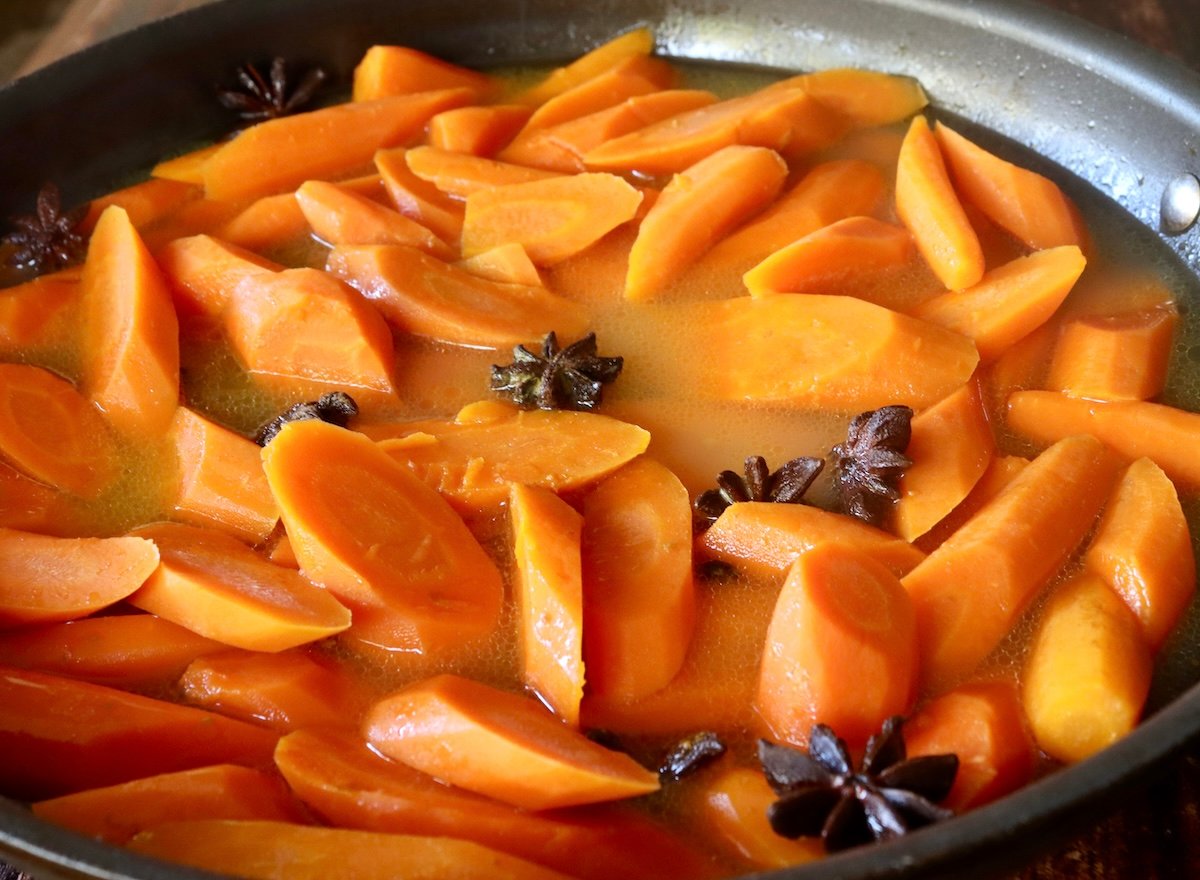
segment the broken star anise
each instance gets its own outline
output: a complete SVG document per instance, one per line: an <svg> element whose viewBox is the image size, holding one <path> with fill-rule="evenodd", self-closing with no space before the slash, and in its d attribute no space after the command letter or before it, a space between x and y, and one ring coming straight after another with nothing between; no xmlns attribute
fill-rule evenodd
<svg viewBox="0 0 1200 880"><path fill-rule="evenodd" d="M504 366L492 365L490 389L506 397L524 409L564 409L590 411L598 407L602 399L603 385L615 381L623 368L623 357L598 357L595 333L590 334L561 349L554 332L550 332L544 339L539 355L520 345L513 349L514 363Z"/></svg>
<svg viewBox="0 0 1200 880"><path fill-rule="evenodd" d="M309 101L327 77L325 71L317 66L308 70L294 88L290 85L287 73L287 62L281 56L272 60L268 76L264 77L257 67L249 63L241 65L237 70L238 88L217 87L217 98L223 106L238 113L244 121L253 122L276 118L293 113Z"/></svg>
<svg viewBox="0 0 1200 880"><path fill-rule="evenodd" d="M345 428L351 418L358 414L358 406L352 397L344 392L335 391L324 394L317 400L294 404L282 413L260 427L254 438L257 444L265 447L288 422L317 419Z"/></svg>
<svg viewBox="0 0 1200 880"><path fill-rule="evenodd" d="M749 501L788 503L800 503L804 494L824 468L824 461L810 457L798 457L787 462L772 473L763 456L748 456L744 463L744 476L730 470L721 471L716 480L718 488L706 490L695 499L694 508L697 518L710 524L716 521L722 512L733 503Z"/></svg>
<svg viewBox="0 0 1200 880"><path fill-rule="evenodd" d="M871 524L878 524L892 503L899 498L898 482L905 468L913 463L905 454L911 435L912 408L901 405L891 405L857 415L850 424L845 442L833 446L835 478L844 511Z"/></svg>
<svg viewBox="0 0 1200 880"><path fill-rule="evenodd" d="M715 760L725 753L726 746L717 734L711 731L701 731L685 737L673 746L660 762L658 769L660 780L664 782L677 781Z"/></svg>
<svg viewBox="0 0 1200 880"><path fill-rule="evenodd" d="M62 268L82 260L86 252L86 237L77 230L89 210L86 203L64 213L61 206L61 193L54 183L45 183L37 196L35 213L14 217L12 223L15 229L3 236L3 241L14 248L8 259L14 267L34 270L39 273Z"/></svg>
<svg viewBox="0 0 1200 880"><path fill-rule="evenodd" d="M869 739L859 769L854 769L845 743L827 725L814 724L807 752L760 740L758 753L766 778L779 798L768 810L768 818L775 833L791 838L820 835L829 851L837 851L868 842L898 837L911 830L951 817L954 812L936 804L950 792L958 769L958 757L953 754L908 757L901 730L902 720L898 715L885 721L880 731Z"/></svg>

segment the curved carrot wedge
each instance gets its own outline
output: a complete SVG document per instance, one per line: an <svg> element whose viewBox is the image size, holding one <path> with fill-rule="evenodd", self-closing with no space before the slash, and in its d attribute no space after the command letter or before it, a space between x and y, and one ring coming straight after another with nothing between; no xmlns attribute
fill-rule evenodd
<svg viewBox="0 0 1200 880"><path fill-rule="evenodd" d="M486 420L466 421L461 417L454 422L422 423L420 433L394 439L380 439L380 448L453 503L468 510L484 510L506 501L510 484L521 484L562 491L585 486L612 472L645 451L651 437L640 427L597 414L566 411L524 411L504 406Z"/></svg>
<svg viewBox="0 0 1200 880"><path fill-rule="evenodd" d="M159 564L159 554L150 542L136 538L58 538L10 529L0 529L0 627L63 621L85 616L124 599L138 589Z"/></svg>
<svg viewBox="0 0 1200 880"><path fill-rule="evenodd" d="M1062 441L1043 452L999 495L902 579L917 611L924 683L942 687L971 672L1002 640L1049 579L1053 577L1090 530L1117 476L1117 457L1091 436L1075 436Z"/></svg>
<svg viewBox="0 0 1200 880"><path fill-rule="evenodd" d="M654 47L654 35L647 27L638 27L620 35L591 50L568 65L555 69L536 85L518 95L516 100L526 105L537 106L599 75L629 58L649 55Z"/></svg>
<svg viewBox="0 0 1200 880"><path fill-rule="evenodd" d="M470 89L453 88L338 105L270 120L244 130L212 156L204 166L205 191L208 198L234 202L291 190L306 180L343 176L370 162L374 153L383 148L401 145L420 134L429 118L439 112L470 103L475 95Z"/></svg>
<svg viewBox="0 0 1200 880"><path fill-rule="evenodd" d="M0 364L0 452L22 472L47 484L84 497L94 497L111 485L117 474L116 441L100 412L65 380L42 368L21 364Z"/></svg>
<svg viewBox="0 0 1200 880"><path fill-rule="evenodd" d="M198 235L174 239L157 253L157 258L172 291L172 298L181 316L198 315L219 316L227 304L234 288L246 277L266 275L281 271L284 267L239 246L208 235Z"/></svg>
<svg viewBox="0 0 1200 880"><path fill-rule="evenodd" d="M230 244L253 251L281 250L309 236L309 224L293 193L282 193L257 199L214 231L217 238Z"/></svg>
<svg viewBox="0 0 1200 880"><path fill-rule="evenodd" d="M954 191L936 140L924 116L917 116L912 121L900 150L896 175L896 210L899 217L912 234L917 247L936 276L951 290L962 290L978 283L984 272L984 260L980 243Z"/></svg>
<svg viewBox="0 0 1200 880"><path fill-rule="evenodd" d="M486 157L492 156L509 143L530 117L531 108L518 104L462 107L444 111L431 118L429 125L429 144L438 149Z"/></svg>
<svg viewBox="0 0 1200 880"><path fill-rule="evenodd" d="M393 693L376 703L368 712L363 728L370 745L386 756L415 767L447 783L484 794L525 809L540 810L634 797L658 790L658 778L624 753L610 751L567 727L532 698L513 695L454 675L440 675Z"/></svg>
<svg viewBox="0 0 1200 880"><path fill-rule="evenodd" d="M1076 246L1063 246L1020 257L985 274L979 282L965 289L950 291L925 302L912 311L915 316L973 338L983 363L989 363L1018 341L1043 324L1058 308L1084 270L1087 261Z"/></svg>
<svg viewBox="0 0 1200 880"><path fill-rule="evenodd" d="M884 125L905 119L927 106L928 99L916 78L853 68L834 68L807 74L794 78L810 95L852 121L856 126L869 127Z"/></svg>
<svg viewBox="0 0 1200 880"><path fill-rule="evenodd" d="M441 192L463 199L475 192L501 186L545 180L560 176L558 173L471 155L440 150L430 146L417 146L406 151L405 160L411 172L420 179L432 184Z"/></svg>
<svg viewBox="0 0 1200 880"><path fill-rule="evenodd" d="M1000 159L939 122L934 130L938 145L951 174L956 190L977 207L991 220L1035 250L1071 245L1083 248L1087 242L1087 233L1077 209L1056 184L1041 175Z"/></svg>
<svg viewBox="0 0 1200 880"><path fill-rule="evenodd" d="M136 594L130 597L130 603L213 640L254 651L278 651L336 634L350 626L350 612L329 594L290 570L270 563L233 537L218 531L190 526L166 523L139 528L134 534L154 541L162 563Z"/></svg>
<svg viewBox="0 0 1200 880"><path fill-rule="evenodd" d="M429 228L441 239L453 245L457 244L460 238L464 210L461 202L442 192L434 185L414 174L407 163L407 148L398 148L378 151L373 159L389 195L399 212Z"/></svg>
<svg viewBox="0 0 1200 880"><path fill-rule="evenodd" d="M267 766L278 736L262 728L193 708L92 684L33 671L3 669L0 675L0 786L8 796L36 800L169 772L220 763Z"/></svg>
<svg viewBox="0 0 1200 880"><path fill-rule="evenodd" d="M318 237L331 245L403 244L418 248L443 259L449 259L454 255L451 249L428 229L413 220L371 199L348 190L336 184L315 180L306 182L296 191L295 198L307 222Z"/></svg>
<svg viewBox="0 0 1200 880"><path fill-rule="evenodd" d="M516 571L515 586L516 606L525 684L568 725L577 728L584 681L584 663L582 652L584 629L580 552L582 517L571 507L547 489L513 485L509 501Z"/></svg>
<svg viewBox="0 0 1200 880"><path fill-rule="evenodd" d="M682 668L693 635L696 612L691 553L692 515L687 491L671 471L652 459L640 458L605 479L585 500L583 531L584 613L584 656L589 692L605 699L636 700L666 686Z"/></svg>
<svg viewBox="0 0 1200 880"><path fill-rule="evenodd" d="M368 49L353 73L352 101L359 102L443 89L469 89L473 100L482 100L497 90L497 82L489 75L450 63L415 49L403 46L375 45Z"/></svg>
<svg viewBox="0 0 1200 880"><path fill-rule="evenodd" d="M203 186L203 166L212 155L220 149L221 144L217 143L190 151L159 162L152 168L150 173L152 178L175 182L181 182L199 186Z"/></svg>
<svg viewBox="0 0 1200 880"><path fill-rule="evenodd" d="M534 111L526 126L526 131L551 127L607 109L628 99L671 87L678 76L671 65L663 59L642 55L633 55L618 62L608 69L549 99Z"/></svg>
<svg viewBox="0 0 1200 880"><path fill-rule="evenodd" d="M462 236L462 256L471 257L511 241L523 245L533 263L544 266L560 262L584 250L618 226L634 218L643 197L639 191L621 178L607 174L578 174L492 188L474 192L467 197Z"/></svg>
<svg viewBox="0 0 1200 880"><path fill-rule="evenodd" d="M153 776L117 785L94 789L34 803L31 808L34 815L58 825L113 844L122 845L140 832L162 823L166 815L173 821L211 819L251 819L298 823L306 822L303 811L278 778L264 771L230 764L217 765Z"/></svg>
<svg viewBox="0 0 1200 880"><path fill-rule="evenodd" d="M906 265L914 254L911 236L906 229L863 216L856 216L841 220L810 233L770 255L743 276L743 281L753 297L785 292L808 293L845 293L847 288L853 289L855 281Z"/></svg>
<svg viewBox="0 0 1200 880"><path fill-rule="evenodd" d="M755 706L774 738L797 745L806 744L813 724L826 723L850 744L862 745L889 716L907 713L915 700L918 674L917 626L911 599L894 574L861 552L841 545L822 544L800 555L790 568L771 618L761 662Z"/></svg>
<svg viewBox="0 0 1200 880"><path fill-rule="evenodd" d="M1023 670L1023 702L1034 737L1041 749L1057 760L1071 763L1085 759L1129 733L1136 726L1151 685L1152 659L1136 616L1099 576L1086 572L1057 588L1044 609Z"/></svg>
<svg viewBox="0 0 1200 880"><path fill-rule="evenodd" d="M482 278L501 283L519 284L529 286L545 286L537 268L530 259L524 247L517 242L510 242L486 250L471 257L457 262L456 266Z"/></svg>
<svg viewBox="0 0 1200 880"><path fill-rule="evenodd" d="M1026 725L1020 694L1014 685L1004 681L992 681L960 687L924 705L904 723L904 738L909 756L958 754L959 766L952 789L942 803L951 809L962 811L986 804L1022 786L1033 777L1036 751Z"/></svg>
<svg viewBox="0 0 1200 880"><path fill-rule="evenodd" d="M625 285L625 298L636 301L652 298L732 228L770 203L779 193L787 174L787 166L776 152L759 147L728 145L674 176L642 221L630 253Z"/></svg>
<svg viewBox="0 0 1200 880"><path fill-rule="evenodd" d="M486 636L494 629L501 610L503 588L499 572L460 519L436 493L361 434L314 420L287 424L263 451L264 467L303 573L355 607L387 612L396 621L398 649L425 651Z"/></svg>
<svg viewBox="0 0 1200 880"><path fill-rule="evenodd" d="M18 285L5 289L0 297L0 348L7 354L53 346L66 337L67 327L78 312L80 297L80 272L74 268L37 277Z"/></svg>
<svg viewBox="0 0 1200 880"><path fill-rule="evenodd" d="M995 442L976 382L971 382L938 403L918 414L912 421L912 436L904 454L913 462L904 472L898 485L900 496L891 509L891 526L901 538L912 541L924 534L953 510L965 499L991 463L995 450Z"/></svg>
<svg viewBox="0 0 1200 880"><path fill-rule="evenodd" d="M1028 459L1018 456L994 456L991 462L965 499L947 516L913 543L927 554L939 546L988 503L1010 485L1029 463Z"/></svg>
<svg viewBox="0 0 1200 880"><path fill-rule="evenodd" d="M541 287L496 283L431 257L419 250L400 245L333 248L328 257L327 269L362 292L397 330L476 347L502 348L539 338L554 330L571 339L583 334L585 321L582 307Z"/></svg>
<svg viewBox="0 0 1200 880"><path fill-rule="evenodd" d="M245 277L235 286L224 314L224 327L232 348L247 372L306 379L341 387L362 388L387 394L393 390L391 375L394 357L392 336L382 317L359 293L328 274L317 269L303 268Z"/></svg>
<svg viewBox="0 0 1200 880"><path fill-rule="evenodd" d="M1189 529L1174 486L1160 468L1149 459L1143 458L1132 463L1117 484L1094 538L1084 557L1086 567L1101 576L1124 600L1137 617L1148 645L1156 653L1181 617L1195 592L1196 566Z"/></svg>
<svg viewBox="0 0 1200 880"><path fill-rule="evenodd" d="M199 199L203 191L196 185L199 181L182 182L174 180L150 179L107 194L90 202L88 212L81 224L81 229L88 231L94 229L104 211L114 205L124 209L135 227L141 229L163 219L186 205Z"/></svg>
<svg viewBox="0 0 1200 880"><path fill-rule="evenodd" d="M854 411L901 403L920 409L937 402L969 380L979 358L972 340L943 328L856 298L813 294L804 296L742 297L690 307L685 318L708 362L704 377L712 394L720 399L785 402L805 407Z"/></svg>
<svg viewBox="0 0 1200 880"><path fill-rule="evenodd" d="M0 664L65 676L126 689L136 689L150 685L165 686L173 682L192 660L203 655L229 649L225 645L198 635L173 623L150 614L119 614L92 617L16 631L0 637Z"/></svg>
<svg viewBox="0 0 1200 880"><path fill-rule="evenodd" d="M1172 338L1179 316L1173 305L1111 315L1087 315L1068 321L1062 328L1054 352L1046 387L1074 396L1102 400L1146 400L1160 395L1165 385Z"/></svg>
<svg viewBox="0 0 1200 880"><path fill-rule="evenodd" d="M102 409L110 422L123 432L148 437L165 431L177 407L179 396L179 327L168 289L160 270L124 210L115 207L105 210L92 234L81 283L86 330L80 391Z"/></svg>
<svg viewBox="0 0 1200 880"><path fill-rule="evenodd" d="M1051 443L1075 434L1090 433L1127 459L1150 458L1175 482L1186 490L1200 489L1200 463L1193 451L1200 432L1200 415L1164 405L1141 401L1103 402L1078 399L1053 391L1018 391L1008 397L1006 423L1010 430L1041 443Z"/></svg>

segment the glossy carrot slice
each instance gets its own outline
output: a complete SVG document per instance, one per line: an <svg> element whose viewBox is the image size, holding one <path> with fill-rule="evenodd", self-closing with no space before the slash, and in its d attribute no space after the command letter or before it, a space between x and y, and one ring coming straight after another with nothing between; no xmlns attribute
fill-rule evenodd
<svg viewBox="0 0 1200 880"><path fill-rule="evenodd" d="M125 210L135 228L141 229L163 219L169 215L198 200L203 193L196 181L183 182L176 180L150 179L113 192L92 201L88 207L88 212L80 227L88 232L94 229L104 211L111 206L117 206Z"/></svg>
<svg viewBox="0 0 1200 880"><path fill-rule="evenodd" d="M456 266L482 278L495 282L531 286L545 286L540 273L529 257L524 247L516 242L510 242L489 249L457 262Z"/></svg>
<svg viewBox="0 0 1200 880"><path fill-rule="evenodd" d="M157 258L171 289L172 297L180 316L204 315L216 318L223 312L235 287L245 278L266 275L281 271L285 268L240 246L207 235L198 235L174 239L157 253ZM286 197L295 200L290 192Z"/></svg>
<svg viewBox="0 0 1200 880"><path fill-rule="evenodd" d="M215 233L216 237L230 244L253 251L267 251L284 248L309 236L309 224L294 194L289 192L262 197L253 202L218 228Z"/></svg>
<svg viewBox="0 0 1200 880"><path fill-rule="evenodd" d="M965 499L947 516L926 533L915 540L914 544L926 553L932 552L988 503L1010 485L1029 463L1028 459L1018 456L994 456L988 467Z"/></svg>
<svg viewBox="0 0 1200 880"><path fill-rule="evenodd" d="M555 126L606 109L631 98L671 87L678 76L666 60L643 55L633 55L618 62L608 69L549 99L534 111L526 126L527 131Z"/></svg>
<svg viewBox="0 0 1200 880"><path fill-rule="evenodd" d="M919 82L915 78L854 68L832 68L800 76L783 82L798 82L814 98L851 120L856 126L869 127L885 125L905 119L924 108L929 102Z"/></svg>
<svg viewBox="0 0 1200 880"><path fill-rule="evenodd" d="M429 125L429 144L438 149L486 157L492 156L509 143L530 117L531 108L517 104L463 107L444 111L431 118Z"/></svg>
<svg viewBox="0 0 1200 880"><path fill-rule="evenodd" d="M629 58L649 55L654 47L654 35L647 27L638 27L620 35L591 50L568 65L555 69L538 84L523 92L516 98L519 102L532 106L537 106L601 74Z"/></svg>
<svg viewBox="0 0 1200 880"><path fill-rule="evenodd" d="M203 168L208 159L220 149L220 144L208 145L159 162L150 171L152 178L203 186Z"/></svg>
<svg viewBox="0 0 1200 880"><path fill-rule="evenodd" d="M441 675L393 693L374 704L363 723L367 739L380 753L424 771L443 781L527 809L538 810L628 798L658 790L658 776L642 767L626 754L606 749L566 726L534 699L511 694L454 675Z"/></svg>
<svg viewBox="0 0 1200 880"><path fill-rule="evenodd" d="M432 184L413 173L407 162L407 149L399 148L379 151L374 159L388 193L399 212L431 229L438 237L455 246L460 239L464 208L461 202L444 193Z"/></svg>
<svg viewBox="0 0 1200 880"><path fill-rule="evenodd" d="M80 299L80 274L78 270L69 269L39 277L4 290L0 297L0 348L7 353L52 347L65 339L74 315L78 314Z"/></svg>
<svg viewBox="0 0 1200 880"><path fill-rule="evenodd" d="M80 521L81 517L73 498L68 493L35 480L0 459L0 527L10 528L63 537L75 537L86 533L86 529Z"/></svg>
<svg viewBox="0 0 1200 880"><path fill-rule="evenodd" d="M494 93L497 87L495 80L486 74L453 64L412 48L392 45L377 45L369 48L354 71L352 99L357 102L369 101L381 98L414 94L433 90L466 89L472 92L472 100L480 100Z"/></svg>
<svg viewBox="0 0 1200 880"><path fill-rule="evenodd" d="M295 197L305 218L315 235L331 245L347 245L400 244L412 246L444 259L452 258L454 251L428 229L415 221L371 199L348 190L336 184L323 181L307 181L296 192Z"/></svg>
<svg viewBox="0 0 1200 880"><path fill-rule="evenodd" d="M1054 352L1046 387L1078 397L1102 400L1146 400L1158 396L1165 386L1172 340L1179 316L1173 305L1111 315L1086 315L1066 322L1061 331Z"/></svg>
<svg viewBox="0 0 1200 880"><path fill-rule="evenodd" d="M405 159L411 172L419 178L434 185L440 192L462 199L475 192L495 187L550 179L559 176L556 172L522 166L467 154L444 151L430 146L419 146L406 150Z"/></svg>

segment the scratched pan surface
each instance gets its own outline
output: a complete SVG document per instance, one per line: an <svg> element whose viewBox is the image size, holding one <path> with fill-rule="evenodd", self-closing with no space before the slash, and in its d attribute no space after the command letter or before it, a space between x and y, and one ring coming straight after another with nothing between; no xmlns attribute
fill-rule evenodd
<svg viewBox="0 0 1200 880"><path fill-rule="evenodd" d="M344 82L367 45L403 43L467 65L488 66L565 60L638 22L654 26L662 53L681 58L801 70L854 65L917 76L930 94L938 115L955 121L995 149L1019 157L1022 144L1041 155L1022 160L1056 176L1090 213L1098 207L1118 216L1101 234L1119 237L1162 267L1190 314L1168 396L1196 405L1200 355L1195 305L1200 294L1200 230L1171 235L1160 232L1160 198L1167 183L1182 172L1200 172L1200 77L1174 63L1077 21L1022 3L921 0L680 0L488 0L228 0L130 33L65 60L0 91L0 217L27 210L33 193L46 179L60 182L68 203L94 196L143 174L156 159L226 132L229 118L212 100L212 87L243 61L276 55L322 64ZM1052 774L996 804L888 844L831 858L817 865L768 875L797 880L986 876L1019 867L1113 802L1127 787L1198 739L1200 725L1200 615L1193 611L1161 660L1149 719L1133 734L1088 762ZM0 855L43 879L66 878L190 880L214 876L144 859L39 822L20 806L0 799Z"/></svg>

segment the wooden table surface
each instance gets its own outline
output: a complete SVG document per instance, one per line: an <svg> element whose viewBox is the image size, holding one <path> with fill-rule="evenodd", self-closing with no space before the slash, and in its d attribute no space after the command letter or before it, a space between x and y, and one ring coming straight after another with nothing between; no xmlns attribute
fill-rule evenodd
<svg viewBox="0 0 1200 880"><path fill-rule="evenodd" d="M1124 807L1067 845L1019 873L1020 880L1163 880L1170 878L1200 878L1200 750L1168 766L1164 774L1127 798ZM1042 2L1131 37L1200 70L1200 0L1040 0ZM75 0L22 67L25 73L93 42L162 15L206 4L210 0Z"/></svg>

